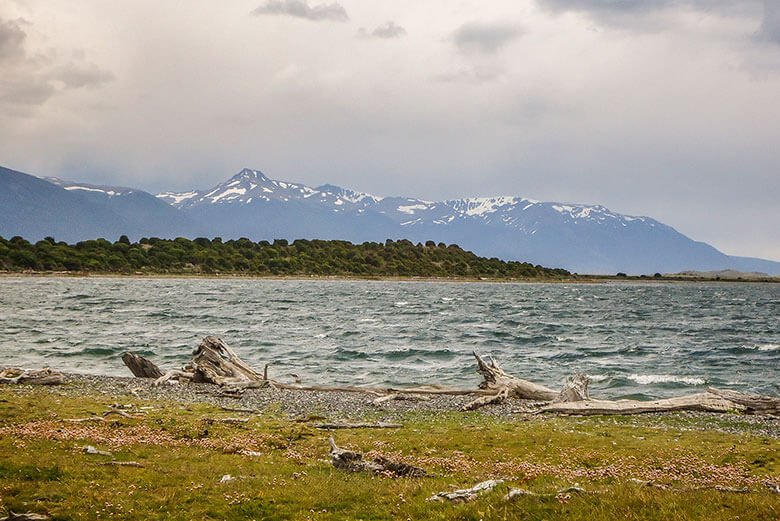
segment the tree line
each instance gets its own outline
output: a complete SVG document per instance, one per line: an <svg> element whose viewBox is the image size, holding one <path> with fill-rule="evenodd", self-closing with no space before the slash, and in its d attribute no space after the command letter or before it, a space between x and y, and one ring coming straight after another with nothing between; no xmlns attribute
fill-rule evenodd
<svg viewBox="0 0 780 521"><path fill-rule="evenodd" d="M564 269L552 269L528 263L480 257L453 244L448 245L431 241L415 244L407 240L388 240L383 243L371 242L356 244L340 240L296 240L291 243L284 239L254 242L245 238L224 241L219 238L173 239L143 238L133 244L125 235L113 243L104 239L89 240L71 244L57 241L51 237L32 243L17 235L8 240L0 237L0 270L15 272L23 271L140 274L228 274L270 276L342 276L371 277L438 277L511 279L566 278L572 275Z"/></svg>

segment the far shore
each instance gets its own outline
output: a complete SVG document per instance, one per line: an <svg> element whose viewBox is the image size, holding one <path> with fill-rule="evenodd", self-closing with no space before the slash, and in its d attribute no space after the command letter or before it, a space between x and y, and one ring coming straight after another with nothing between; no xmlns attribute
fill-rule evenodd
<svg viewBox="0 0 780 521"><path fill-rule="evenodd" d="M132 273L112 272L56 271L27 271L0 271L0 278L26 277L136 279L179 279L238 280L303 281L344 281L367 282L414 282L437 283L497 283L520 284L604 284L618 282L651 283L657 284L664 283L780 283L780 277L721 278L668 275L659 277L643 275L618 276L614 275L578 275L566 278L506 278L432 277L386 276L332 275L268 275L237 273L151 273L136 272Z"/></svg>

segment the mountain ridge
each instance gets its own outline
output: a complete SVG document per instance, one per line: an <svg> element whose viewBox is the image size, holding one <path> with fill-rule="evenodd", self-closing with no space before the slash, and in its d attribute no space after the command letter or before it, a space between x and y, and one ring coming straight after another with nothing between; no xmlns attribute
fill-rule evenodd
<svg viewBox="0 0 780 521"><path fill-rule="evenodd" d="M621 214L597 204L545 202L518 196L473 197L435 201L398 196L382 197L330 184L313 188L301 183L271 179L259 170L245 168L225 181L205 190L151 194L134 188L105 186L54 179L43 180L71 195L71 203L110 212L112 218L102 217L111 226L103 227L115 237L118 229L129 229L131 237L154 236L163 238L209 236L238 239L244 237L254 240L293 239L340 239L355 243L401 239L417 242L435 241L456 244L483 256L563 268L578 273L611 274L622 272L633 274L672 273L691 270L706 271L732 269L780 274L780 262L756 258L727 256L708 244L691 239L673 228L650 217ZM36 239L51 234L41 231L32 234ZM91 238L87 230L76 240Z"/></svg>

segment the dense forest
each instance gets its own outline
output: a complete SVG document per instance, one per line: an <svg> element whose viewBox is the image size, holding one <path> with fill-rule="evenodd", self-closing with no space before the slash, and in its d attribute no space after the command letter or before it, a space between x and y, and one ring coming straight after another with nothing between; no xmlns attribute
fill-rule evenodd
<svg viewBox="0 0 780 521"><path fill-rule="evenodd" d="M482 258L455 245L430 242L415 244L407 240L388 240L384 243L368 242L359 245L337 240L297 240L291 243L285 240L255 242L245 239L223 241L219 238L175 239L144 238L133 244L124 235L115 243L102 239L84 241L71 245L48 237L33 244L18 236L8 240L0 237L0 271L16 271L142 274L225 274L266 276L423 277L514 279L551 279L572 277L568 271L535 266L528 263Z"/></svg>

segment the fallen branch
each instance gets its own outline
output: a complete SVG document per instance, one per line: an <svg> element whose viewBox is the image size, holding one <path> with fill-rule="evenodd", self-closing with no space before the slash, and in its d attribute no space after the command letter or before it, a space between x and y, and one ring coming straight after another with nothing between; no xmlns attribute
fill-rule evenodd
<svg viewBox="0 0 780 521"><path fill-rule="evenodd" d="M427 498L427 501L443 501L441 500L460 501L467 502L476 499L478 495L482 494L491 490L505 481L500 479L496 480L491 479L486 481L481 482L470 488L466 489L460 489L449 492L440 492L432 495L431 497Z"/></svg>
<svg viewBox="0 0 780 521"><path fill-rule="evenodd" d="M143 468L144 466L143 464L133 461L110 461L103 463L103 465L112 466L119 466L132 467Z"/></svg>
<svg viewBox="0 0 780 521"><path fill-rule="evenodd" d="M247 418L240 418L229 417L225 418L207 418L203 420L209 424L217 423L230 424L243 424L248 422L250 420Z"/></svg>
<svg viewBox="0 0 780 521"><path fill-rule="evenodd" d="M587 494L588 492L584 489L576 485L561 489L554 493L541 494L530 491L526 489L518 488L510 488L509 492L504 497L504 501L511 501L520 496L531 496L539 498L556 498L560 499L568 497L572 494Z"/></svg>
<svg viewBox="0 0 780 521"><path fill-rule="evenodd" d="M398 477L423 477L426 473L424 469L401 462L394 461L381 456L376 458L372 461L365 461L361 453L352 451L338 447L332 436L329 440L331 461L335 468L352 472L369 472L375 474L381 474Z"/></svg>
<svg viewBox="0 0 780 521"><path fill-rule="evenodd" d="M324 430L349 429L395 429L402 428L403 424L379 422L377 423L322 423L316 424L312 427L319 429Z"/></svg>

